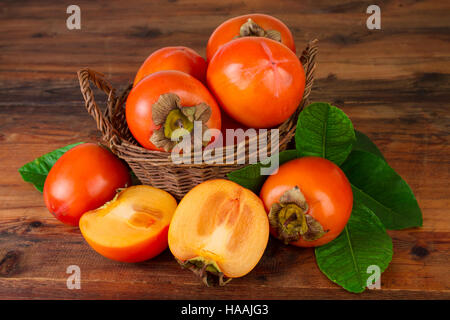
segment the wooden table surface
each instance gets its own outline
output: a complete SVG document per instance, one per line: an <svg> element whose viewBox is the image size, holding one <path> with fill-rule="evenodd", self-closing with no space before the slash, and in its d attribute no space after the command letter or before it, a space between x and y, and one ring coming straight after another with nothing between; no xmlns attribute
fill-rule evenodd
<svg viewBox="0 0 450 320"><path fill-rule="evenodd" d="M450 299L449 254L450 226L449 174L450 88L450 2L405 0L377 1L381 8L381 30L368 30L366 8L374 1L343 0L338 4L328 0L226 1L171 0L161 1L76 1L81 8L81 30L66 29L67 5L63 1L1 1L0 7L0 298L5 299L79 299L173 299L178 298L221 299L390 299L395 298ZM206 288L188 271L182 271L168 250L153 260L137 264L127 264L110 261L95 253L84 241L78 229L62 225L47 212L41 194L22 180L16 169L48 151L79 141L96 141L99 137L95 123L85 111L76 76L77 69L87 66L104 73L117 88L123 88L133 77L143 60L155 49L171 45L187 45L204 54L208 37L217 25L228 18L250 12L270 13L283 20L292 30L297 46L301 50L309 39L319 38L318 67L311 100L331 102L340 107L351 117L356 128L364 132L376 142L392 167L410 184L423 211L424 223L422 228L390 232L394 245L394 258L381 279L381 290L369 290L359 295L349 293L331 282L318 270L312 250L284 246L272 239L259 265L246 277L234 280L224 288ZM66 267L77 264L81 269L81 290L69 290L66 286Z"/></svg>

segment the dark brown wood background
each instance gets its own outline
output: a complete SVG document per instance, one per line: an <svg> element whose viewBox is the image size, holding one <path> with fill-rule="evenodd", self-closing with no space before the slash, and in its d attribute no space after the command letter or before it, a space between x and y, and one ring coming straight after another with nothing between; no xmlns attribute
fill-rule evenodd
<svg viewBox="0 0 450 320"><path fill-rule="evenodd" d="M449 218L449 195L450 3L442 1L358 1L347 0L336 2L324 0L230 1L169 0L163 1L75 1L81 7L82 29L71 31L66 28L67 4L59 1L0 1L0 298L32 298L141 299L203 298L248 299L275 298L286 299L335 298L352 299L431 298L450 299L449 254L450 227ZM378 145L390 164L413 188L423 212L425 225L421 228L389 232L394 242L394 259L382 277L382 289L368 291L359 295L351 294L331 282L318 270L312 250L284 246L272 239L261 262L248 276L235 280L224 288L205 288L190 272L181 270L168 250L153 260L137 264L126 264L110 261L95 253L84 241L78 229L64 226L52 217L45 208L42 195L20 178L17 169L27 162L56 148L80 141L95 141L99 136L94 122L85 111L76 76L77 69L87 66L104 73L118 89L131 81L140 64L154 49L171 45L188 45L203 54L209 35L219 23L230 17L251 12L269 13L283 20L292 29L299 51L310 39L319 38L320 50L312 101L329 101L340 107L351 117L356 128L368 134ZM366 29L366 8L375 2L381 7L382 30ZM80 265L82 290L68 290L66 268L70 265Z"/></svg>

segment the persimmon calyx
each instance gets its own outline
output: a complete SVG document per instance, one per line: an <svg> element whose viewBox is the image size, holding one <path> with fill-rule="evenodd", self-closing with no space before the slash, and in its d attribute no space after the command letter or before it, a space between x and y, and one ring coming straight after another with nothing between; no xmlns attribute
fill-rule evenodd
<svg viewBox="0 0 450 320"><path fill-rule="evenodd" d="M272 204L269 214L269 222L272 228L276 229L277 237L286 244L290 242L299 240L301 236L305 241L312 241L320 238L326 233L320 223L307 213L308 209L308 205L304 196L300 189L297 186L285 192L280 198L280 202Z"/></svg>
<svg viewBox="0 0 450 320"><path fill-rule="evenodd" d="M211 260L206 259L199 256L188 260L183 261L176 259L179 264L184 268L191 270L195 274L202 279L203 283L208 287L217 285L221 286L225 285L233 279L231 278L227 278L220 269L216 262Z"/></svg>
<svg viewBox="0 0 450 320"><path fill-rule="evenodd" d="M250 18L240 27L240 32L238 36L235 38L245 37L249 36L264 37L280 42L282 41L280 32L276 30L266 30L264 29L256 23Z"/></svg>
<svg viewBox="0 0 450 320"><path fill-rule="evenodd" d="M190 134L194 128L194 121L200 121L202 126L202 132L205 132L208 128L206 125L211 116L211 108L205 103L201 103L197 105L188 107L183 107L180 102L180 97L173 93L161 94L157 102L154 103L152 107L152 119L154 124L161 127L154 131L149 141L159 148L163 148L165 151L170 152L180 140L184 136ZM203 141L204 145L210 141Z"/></svg>

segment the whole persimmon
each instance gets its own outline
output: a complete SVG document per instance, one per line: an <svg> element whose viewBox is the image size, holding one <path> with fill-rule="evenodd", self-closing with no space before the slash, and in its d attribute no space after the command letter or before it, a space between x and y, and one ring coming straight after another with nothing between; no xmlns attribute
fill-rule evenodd
<svg viewBox="0 0 450 320"><path fill-rule="evenodd" d="M291 32L287 26L280 20L272 16L264 14L248 14L229 19L227 20L217 27L210 37L207 46L207 60L210 61L214 55L222 46L235 38L249 36L255 36L266 37L281 42L289 48L295 53L296 51L294 40Z"/></svg>
<svg viewBox="0 0 450 320"><path fill-rule="evenodd" d="M268 177L261 190L260 196L268 213L272 234L286 243L302 247L313 247L323 245L333 240L342 232L350 217L353 204L353 195L350 183L345 175L339 167L331 161L318 157L304 157L299 159L292 160L280 166L278 172Z"/></svg>
<svg viewBox="0 0 450 320"><path fill-rule="evenodd" d="M62 222L70 225L77 226L80 218L85 212L98 208L115 196L117 189L131 185L131 178L128 169L125 164L107 149L93 143L84 143L69 150L58 159L51 169L45 181L43 192L44 200L48 209L56 218Z"/></svg>
<svg viewBox="0 0 450 320"><path fill-rule="evenodd" d="M82 235L91 247L100 254L110 259L123 262L138 262L150 259L164 251L168 245L167 236L169 225L177 204L175 199L166 191L145 185L138 185L122 190L115 198L98 209L85 213L81 218L79 224Z"/></svg>
<svg viewBox="0 0 450 320"><path fill-rule="evenodd" d="M207 65L205 59L198 54L197 52L190 48L182 46L177 46L173 47L164 47L152 53L144 62L139 69L134 81L134 86L142 79L146 76L155 72L165 70L178 70L187 73L204 83L206 79L206 73Z"/></svg>
<svg viewBox="0 0 450 320"><path fill-rule="evenodd" d="M192 270L203 279L204 283L208 285L217 281L222 285L226 283L225 278L235 278L244 276L252 270L261 258L267 245L269 234L269 226L268 219L261 201L254 193L231 181L222 179L216 179L201 183L188 192L180 202L175 212L169 228L168 240L170 250L181 265Z"/></svg>
<svg viewBox="0 0 450 320"><path fill-rule="evenodd" d="M180 71L159 71L144 78L130 91L126 103L126 118L128 126L133 136L144 148L161 151L171 151L180 140L182 134L191 133L194 128L194 121L200 121L204 134L207 129L221 129L221 114L217 103L206 87L198 80L190 75ZM208 138L204 135L204 146L214 139L213 135Z"/></svg>
<svg viewBox="0 0 450 320"><path fill-rule="evenodd" d="M281 43L263 37L245 37L228 42L218 51L209 64L207 72L207 82L210 89L219 104L232 118L248 127L257 128L269 128L282 123L292 115L299 105L303 96L305 84L305 74L302 65L294 53Z"/></svg>

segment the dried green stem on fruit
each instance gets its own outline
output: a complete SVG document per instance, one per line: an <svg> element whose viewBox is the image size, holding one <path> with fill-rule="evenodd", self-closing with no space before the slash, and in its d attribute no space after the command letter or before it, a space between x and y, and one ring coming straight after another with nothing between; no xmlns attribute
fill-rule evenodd
<svg viewBox="0 0 450 320"><path fill-rule="evenodd" d="M271 227L275 229L278 237L281 240L286 244L290 242L299 240L301 236L305 241L312 241L320 238L326 233L320 223L307 213L308 209L308 205L304 196L297 186L285 192L280 198L280 202L272 204L269 214L269 220Z"/></svg>
<svg viewBox="0 0 450 320"><path fill-rule="evenodd" d="M265 30L251 19L250 18L241 26L240 31L240 33L236 38L244 37L249 36L264 37L280 42L282 41L280 32L279 32L275 30Z"/></svg>
<svg viewBox="0 0 450 320"><path fill-rule="evenodd" d="M174 140L172 135L176 134L177 129L183 129L190 133L193 128L193 123L178 109L172 109L169 113L164 124L164 136L173 140L178 141L181 136L176 136ZM180 131L182 130L177 130Z"/></svg>
<svg viewBox="0 0 450 320"><path fill-rule="evenodd" d="M168 152L172 150L182 137L191 133L194 127L194 122L199 120L202 124L203 133L209 128L205 125L211 116L211 109L205 102L194 106L186 107L181 106L179 96L172 93L167 93L161 95L156 103L153 104L152 109L152 119L155 125L161 126L159 129L154 131L149 141L154 144L156 147L161 148Z"/></svg>
<svg viewBox="0 0 450 320"><path fill-rule="evenodd" d="M233 279L225 277L223 273L220 269L215 261L211 261L206 259L202 257L196 257L185 261L177 260L177 261L182 267L190 270L200 278L206 286L217 286L215 285L224 286Z"/></svg>

